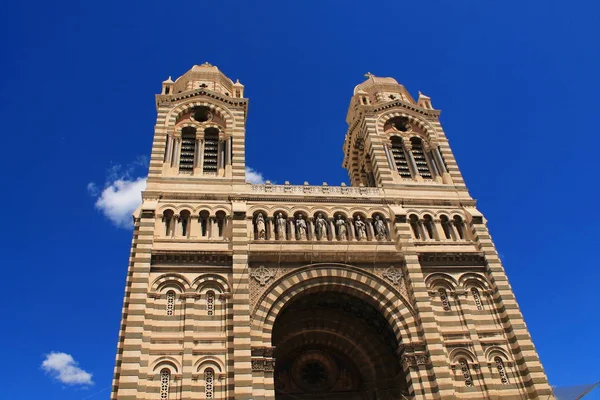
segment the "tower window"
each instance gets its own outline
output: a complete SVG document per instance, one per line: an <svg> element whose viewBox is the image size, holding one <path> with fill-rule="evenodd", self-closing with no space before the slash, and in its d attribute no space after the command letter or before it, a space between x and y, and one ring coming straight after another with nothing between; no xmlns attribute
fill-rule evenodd
<svg viewBox="0 0 600 400"><path fill-rule="evenodd" d="M214 370L208 367L205 371L205 398L208 399L213 399L214 397Z"/></svg>
<svg viewBox="0 0 600 400"><path fill-rule="evenodd" d="M161 376L160 374L161 379L160 398L161 400L165 400L168 399L170 383L170 371L166 368L161 371Z"/></svg>
<svg viewBox="0 0 600 400"><path fill-rule="evenodd" d="M215 293L214 291L210 291L206 293L206 299L207 315L211 316L214 315L215 301Z"/></svg>
<svg viewBox="0 0 600 400"><path fill-rule="evenodd" d="M190 233L189 231L190 225L190 217L191 215L189 211L185 210L181 212L180 217L181 233L183 237L188 237Z"/></svg>
<svg viewBox="0 0 600 400"><path fill-rule="evenodd" d="M433 222L432 217L429 215L425 215L423 219L424 225L425 230L427 235L430 240L435 240L435 234Z"/></svg>
<svg viewBox="0 0 600 400"><path fill-rule="evenodd" d="M467 362L464 358L459 360L459 362L463 376L465 383L466 387L471 387L473 386L473 382L469 367Z"/></svg>
<svg viewBox="0 0 600 400"><path fill-rule="evenodd" d="M205 130L204 164L203 169L203 173L216 173L218 169L218 130L214 128L209 128Z"/></svg>
<svg viewBox="0 0 600 400"><path fill-rule="evenodd" d="M443 215L440 218L442 228L446 239L450 239L452 238L451 231L450 222L447 216Z"/></svg>
<svg viewBox="0 0 600 400"><path fill-rule="evenodd" d="M199 217L201 232L201 236L205 238L208 234L208 232L209 212L205 210L204 210L200 212Z"/></svg>
<svg viewBox="0 0 600 400"><path fill-rule="evenodd" d="M182 129L181 146L179 165L179 173L192 173L194 165L195 154L196 140L196 130L191 127L186 127Z"/></svg>
<svg viewBox="0 0 600 400"><path fill-rule="evenodd" d="M174 291L170 291L168 292L167 293L167 301L166 312L168 316L172 316L174 312L174 305L175 297L175 293Z"/></svg>
<svg viewBox="0 0 600 400"><path fill-rule="evenodd" d="M407 159L402 140L400 137L394 136L391 140L392 145L391 150L393 158L396 168L398 172L402 178L411 179L412 175L409 168Z"/></svg>
<svg viewBox="0 0 600 400"><path fill-rule="evenodd" d="M425 179L432 179L432 174L430 170L424 150L422 140L418 138L414 137L411 140L413 157L419 174Z"/></svg>
<svg viewBox="0 0 600 400"><path fill-rule="evenodd" d="M483 306L479 292L477 288L471 288L471 291L477 310L483 310Z"/></svg>
<svg viewBox="0 0 600 400"><path fill-rule="evenodd" d="M464 225L463 222L462 218L460 216L456 216L453 218L454 224L454 225L456 228L458 235L461 240L465 239Z"/></svg>
<svg viewBox="0 0 600 400"><path fill-rule="evenodd" d="M447 293L445 289L439 289L438 292L442 305L443 310L446 311L451 311L449 299L448 298Z"/></svg>
<svg viewBox="0 0 600 400"><path fill-rule="evenodd" d="M174 212L171 210L166 210L163 214L163 221L165 225L165 235L168 236L172 236L173 230Z"/></svg>
<svg viewBox="0 0 600 400"><path fill-rule="evenodd" d="M218 237L223 237L226 217L224 212L219 210L216 214L216 218L218 233Z"/></svg>
<svg viewBox="0 0 600 400"><path fill-rule="evenodd" d="M409 216L409 220L413 234L414 238L417 239L421 239L420 233L419 230L419 221L417 216L413 214Z"/></svg>
<svg viewBox="0 0 600 400"><path fill-rule="evenodd" d="M496 368L501 379L502 384L507 384L509 383L505 368L502 359L499 357L495 357L494 359L495 365L496 363Z"/></svg>

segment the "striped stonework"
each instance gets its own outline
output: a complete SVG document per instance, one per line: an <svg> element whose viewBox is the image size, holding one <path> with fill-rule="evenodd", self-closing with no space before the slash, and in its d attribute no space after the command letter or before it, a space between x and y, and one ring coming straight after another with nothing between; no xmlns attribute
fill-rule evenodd
<svg viewBox="0 0 600 400"><path fill-rule="evenodd" d="M355 88L347 118L349 126L344 145L344 167L348 170L351 186L317 186L245 182L245 132L248 104L242 83L232 81L213 65L197 65L174 82L168 79L156 99L157 115L147 184L142 204L134 214L135 226L129 263L111 399L162 399L181 400L204 399L521 399L554 398L483 217L470 196L430 98L421 94L417 101L392 78L379 78L367 73L367 80Z"/></svg>

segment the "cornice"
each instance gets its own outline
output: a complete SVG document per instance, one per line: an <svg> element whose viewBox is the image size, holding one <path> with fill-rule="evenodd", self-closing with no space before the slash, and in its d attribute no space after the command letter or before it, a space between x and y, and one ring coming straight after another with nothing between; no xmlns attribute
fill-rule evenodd
<svg viewBox="0 0 600 400"><path fill-rule="evenodd" d="M197 89L180 93L166 95L156 94L156 100L157 106L166 105L175 105L175 103L188 99L196 97L205 96L225 103L231 106L247 108L248 100L247 98L238 98L225 96L220 93L205 89L206 88Z"/></svg>

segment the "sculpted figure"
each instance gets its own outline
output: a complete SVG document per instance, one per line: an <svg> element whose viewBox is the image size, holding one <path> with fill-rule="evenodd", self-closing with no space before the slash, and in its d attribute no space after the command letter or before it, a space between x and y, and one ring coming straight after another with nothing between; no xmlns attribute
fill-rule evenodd
<svg viewBox="0 0 600 400"><path fill-rule="evenodd" d="M385 223L380 217L381 216L377 215L375 217L374 226L376 234L377 239L379 240L383 240L387 238L386 228Z"/></svg>
<svg viewBox="0 0 600 400"><path fill-rule="evenodd" d="M298 240L305 240L307 237L306 233L307 231L307 225L305 220L304 220L302 215L299 215L297 219L296 220L296 227L298 238Z"/></svg>
<svg viewBox="0 0 600 400"><path fill-rule="evenodd" d="M262 213L259 213L256 219L256 223L257 235L258 239L265 239L266 237L266 231L264 217Z"/></svg>
<svg viewBox="0 0 600 400"><path fill-rule="evenodd" d="M366 230L366 224L362 221L360 216L357 215L354 224L356 229L357 235L357 239L360 240L365 240L367 239Z"/></svg>
<svg viewBox="0 0 600 400"><path fill-rule="evenodd" d="M315 221L315 225L317 238L318 240L327 239L327 228L326 226L327 222L323 217L322 213L318 213L316 218Z"/></svg>
<svg viewBox="0 0 600 400"><path fill-rule="evenodd" d="M342 217L342 215L338 215L337 219L335 223L338 230L338 236L339 240L347 240L347 229L346 222Z"/></svg>
<svg viewBox="0 0 600 400"><path fill-rule="evenodd" d="M286 234L287 230L286 225L286 220L282 213L278 213L276 221L277 227L278 236L278 240L286 240Z"/></svg>

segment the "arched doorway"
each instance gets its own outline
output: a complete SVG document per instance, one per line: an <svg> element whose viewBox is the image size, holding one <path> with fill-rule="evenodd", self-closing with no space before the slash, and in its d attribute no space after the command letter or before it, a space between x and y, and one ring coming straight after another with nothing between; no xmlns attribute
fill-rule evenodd
<svg viewBox="0 0 600 400"><path fill-rule="evenodd" d="M407 378L402 368L398 354L399 344L397 338L385 317L370 303L351 294L329 290L314 292L302 292L290 299L277 315L272 332L272 344L275 348L275 393L278 400L298 399L349 400L401 399L403 394L407 395Z"/></svg>

